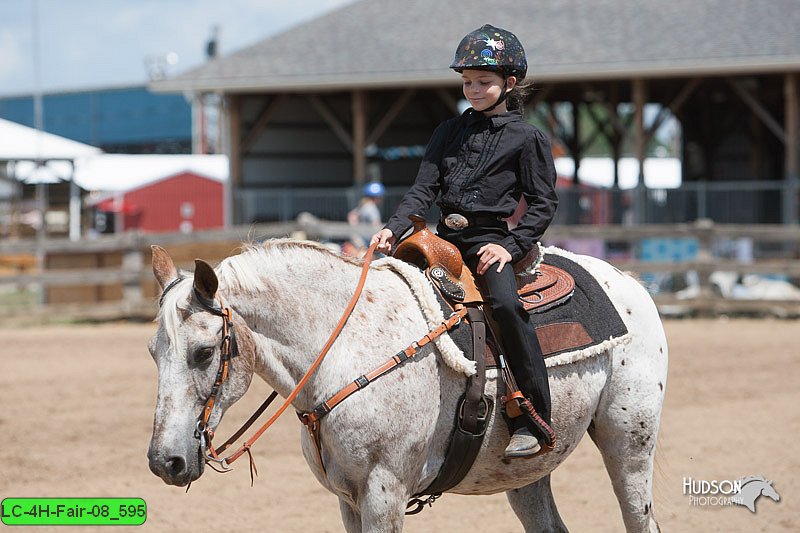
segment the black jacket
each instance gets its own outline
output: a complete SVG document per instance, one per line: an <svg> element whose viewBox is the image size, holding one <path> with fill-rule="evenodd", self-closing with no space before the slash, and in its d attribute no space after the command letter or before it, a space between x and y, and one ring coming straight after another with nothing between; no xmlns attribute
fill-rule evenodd
<svg viewBox="0 0 800 533"><path fill-rule="evenodd" d="M514 212L522 195L529 207L517 226L507 236L496 242L508 250L514 262L521 259L540 239L552 220L558 203L555 188L556 175L549 140L538 128L524 121L520 111L512 111L489 117L470 108L462 115L446 121L437 127L428 145L414 184L407 193L386 226L398 239L410 227L409 214L424 215L441 192L438 204L444 212L458 212L466 215L510 217Z"/></svg>

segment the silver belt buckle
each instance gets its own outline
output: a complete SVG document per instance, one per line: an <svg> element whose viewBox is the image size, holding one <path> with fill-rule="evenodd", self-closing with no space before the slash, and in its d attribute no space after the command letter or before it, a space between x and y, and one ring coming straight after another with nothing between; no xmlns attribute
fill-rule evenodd
<svg viewBox="0 0 800 533"><path fill-rule="evenodd" d="M444 225L449 228L455 230L460 230L468 227L468 219L462 215L455 213L451 213L444 218Z"/></svg>

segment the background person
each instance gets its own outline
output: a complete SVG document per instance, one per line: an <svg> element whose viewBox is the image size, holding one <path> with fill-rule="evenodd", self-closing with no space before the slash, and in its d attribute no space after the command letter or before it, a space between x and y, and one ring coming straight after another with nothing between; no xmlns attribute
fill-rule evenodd
<svg viewBox="0 0 800 533"><path fill-rule="evenodd" d="M347 219L350 225L357 226L354 230L349 239L342 244L341 250L343 254L355 257L363 257L367 249L366 244L369 240L374 229L381 226L382 221L379 207L385 194L385 188L380 182L370 182L363 187L362 196L358 206L348 212ZM371 228L365 233L359 230L365 226Z"/></svg>
<svg viewBox="0 0 800 533"><path fill-rule="evenodd" d="M350 211L347 216L348 222L352 225L369 225L375 227L380 226L382 221L379 207L385 194L385 188L380 182L370 182L365 185L363 189L363 195L358 206Z"/></svg>

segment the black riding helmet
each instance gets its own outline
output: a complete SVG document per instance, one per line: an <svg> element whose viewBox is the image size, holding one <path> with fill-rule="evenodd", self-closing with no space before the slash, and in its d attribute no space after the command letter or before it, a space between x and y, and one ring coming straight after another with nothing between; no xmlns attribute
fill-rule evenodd
<svg viewBox="0 0 800 533"><path fill-rule="evenodd" d="M487 24L469 33L463 38L455 52L450 68L460 73L465 69L476 69L493 71L499 74L505 79L511 76L515 76L518 82L525 78L527 71L527 62L525 52L518 38L510 31ZM505 100L507 95L504 83L501 94L496 103L483 111L490 111Z"/></svg>

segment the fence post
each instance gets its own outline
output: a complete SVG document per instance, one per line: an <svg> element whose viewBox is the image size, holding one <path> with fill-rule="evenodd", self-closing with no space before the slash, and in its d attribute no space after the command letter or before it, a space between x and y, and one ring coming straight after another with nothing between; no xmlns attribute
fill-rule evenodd
<svg viewBox="0 0 800 533"><path fill-rule="evenodd" d="M784 193L784 208L783 223L788 224L795 224L800 223L800 209L798 196L800 167L800 99L798 95L798 77L796 73L787 73L784 77L784 128L786 135L785 143L784 174L786 186Z"/></svg>
<svg viewBox="0 0 800 533"><path fill-rule="evenodd" d="M707 207L707 188L705 180L700 180L697 184L697 195L696 199L697 203L697 220L708 220Z"/></svg>
<svg viewBox="0 0 800 533"><path fill-rule="evenodd" d="M800 178L795 175L791 174L786 176L785 183L782 187L783 209L783 224L796 224L800 223L800 207L798 204L800 201Z"/></svg>
<svg viewBox="0 0 800 533"><path fill-rule="evenodd" d="M714 222L709 219L697 219L694 224L695 234L698 240L697 262L698 266L699 291L697 299L700 302L714 300L717 296L712 287L710 280L710 276L714 269L714 260L712 252L712 247L714 235Z"/></svg>
<svg viewBox="0 0 800 533"><path fill-rule="evenodd" d="M131 233L126 235L122 251L122 271L126 274L140 274L144 271L146 267L144 263L144 244L138 236ZM122 300L127 307L129 313L144 301L144 295L142 291L142 283L139 275L134 280L132 275L129 279L126 275L122 283Z"/></svg>

